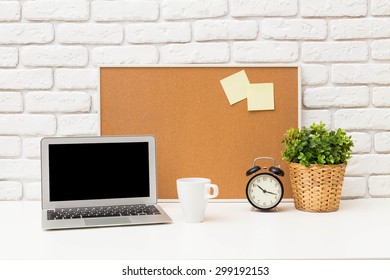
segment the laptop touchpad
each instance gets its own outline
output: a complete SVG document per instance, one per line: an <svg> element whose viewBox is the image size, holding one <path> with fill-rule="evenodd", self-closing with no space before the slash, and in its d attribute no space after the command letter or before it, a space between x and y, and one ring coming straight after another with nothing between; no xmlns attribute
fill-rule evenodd
<svg viewBox="0 0 390 280"><path fill-rule="evenodd" d="M107 225L112 224L110 225L115 225L131 223L131 222L130 218L124 217L112 217L108 218L90 218L83 220L85 221L85 225L90 226Z"/></svg>

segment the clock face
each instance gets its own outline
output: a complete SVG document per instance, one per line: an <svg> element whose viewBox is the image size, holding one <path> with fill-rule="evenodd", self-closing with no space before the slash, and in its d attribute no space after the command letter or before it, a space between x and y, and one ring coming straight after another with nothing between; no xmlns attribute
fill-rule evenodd
<svg viewBox="0 0 390 280"><path fill-rule="evenodd" d="M265 210L270 209L278 205L281 200L283 196L283 187L281 182L278 178L271 174L267 173L260 173L251 178L247 186L247 197L249 201L254 207Z"/></svg>

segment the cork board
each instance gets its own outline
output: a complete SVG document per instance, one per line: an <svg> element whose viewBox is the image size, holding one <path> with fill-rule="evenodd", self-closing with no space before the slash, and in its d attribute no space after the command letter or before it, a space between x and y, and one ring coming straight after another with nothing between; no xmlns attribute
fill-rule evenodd
<svg viewBox="0 0 390 280"><path fill-rule="evenodd" d="M193 66L189 67L100 67L100 135L152 135L156 136L157 152L157 177L159 198L177 198L176 187L176 179L184 177L206 177L219 186L220 194L218 198L227 199L245 198L246 185L249 179L244 173L252 166L254 158L261 156L273 157L285 172L285 177L281 178L285 188L284 198L292 198L287 164L281 160L282 146L281 141L286 130L291 127L298 127L300 122L300 93L299 68L294 66L276 67L253 67L249 66L239 67ZM251 83L274 83L275 111L248 111L246 99L231 106L228 101L219 81L242 70L245 71ZM259 165L268 167L270 162L260 162Z"/></svg>

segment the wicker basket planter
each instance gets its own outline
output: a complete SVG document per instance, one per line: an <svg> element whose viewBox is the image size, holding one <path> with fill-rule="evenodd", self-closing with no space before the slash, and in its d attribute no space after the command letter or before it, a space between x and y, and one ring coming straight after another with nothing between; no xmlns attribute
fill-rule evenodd
<svg viewBox="0 0 390 280"><path fill-rule="evenodd" d="M328 212L337 211L339 207L346 165L345 164L333 165L319 165L315 164L308 167L303 166L298 163L289 163L290 178L293 196L296 209L309 212Z"/></svg>

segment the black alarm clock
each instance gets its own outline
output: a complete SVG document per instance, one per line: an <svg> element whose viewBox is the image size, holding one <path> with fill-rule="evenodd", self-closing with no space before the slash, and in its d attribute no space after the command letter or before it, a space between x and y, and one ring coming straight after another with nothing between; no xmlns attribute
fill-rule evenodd
<svg viewBox="0 0 390 280"><path fill-rule="evenodd" d="M282 183L277 176L284 177L284 172L278 164L278 167L274 158L262 156L255 159L253 165L246 173L247 176L255 175L250 178L250 179L247 185L246 190L246 194L247 198L251 205L258 209L263 210L270 210L274 208L279 204L283 197L284 192L284 188ZM261 168L260 166L255 165L256 161L262 159L272 160L274 164L268 168L266 166ZM262 170L263 168L264 172L258 172Z"/></svg>

